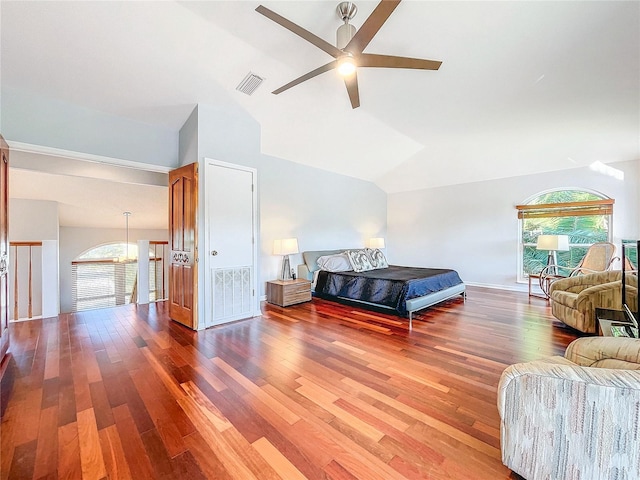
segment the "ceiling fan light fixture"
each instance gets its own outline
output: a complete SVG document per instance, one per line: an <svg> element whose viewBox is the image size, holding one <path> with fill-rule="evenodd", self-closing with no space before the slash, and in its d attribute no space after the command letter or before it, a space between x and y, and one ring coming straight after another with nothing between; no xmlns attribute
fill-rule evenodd
<svg viewBox="0 0 640 480"><path fill-rule="evenodd" d="M349 55L345 55L339 59L338 64L337 70L340 75L344 77L349 76L354 74L356 70L356 64L353 56Z"/></svg>
<svg viewBox="0 0 640 480"><path fill-rule="evenodd" d="M333 60L295 79L272 92L277 95L293 87L316 77L328 71L336 69L343 78L352 108L358 108L360 104L357 73L358 67L392 68L430 70L438 70L442 62L424 59L366 53L364 51L383 25L399 4L401 0L381 0L358 30L349 22L357 12L357 8L353 2L341 2L337 8L338 17L345 23L337 29L336 47L330 43L264 6L259 4L256 11L330 55Z"/></svg>

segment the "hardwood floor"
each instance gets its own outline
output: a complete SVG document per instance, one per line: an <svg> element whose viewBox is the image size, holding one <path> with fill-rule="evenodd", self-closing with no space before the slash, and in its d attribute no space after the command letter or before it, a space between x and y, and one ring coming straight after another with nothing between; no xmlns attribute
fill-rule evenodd
<svg viewBox="0 0 640 480"><path fill-rule="evenodd" d="M517 477L501 464L496 389L500 374L508 364L561 353L576 334L554 322L546 302L515 293L469 287L466 303L460 297L418 314L411 333L404 319L321 300L285 308L265 304L263 316L196 333L168 320L166 305L128 306L11 325L11 360L3 380L0 479L80 478L245 479L504 479Z"/></svg>

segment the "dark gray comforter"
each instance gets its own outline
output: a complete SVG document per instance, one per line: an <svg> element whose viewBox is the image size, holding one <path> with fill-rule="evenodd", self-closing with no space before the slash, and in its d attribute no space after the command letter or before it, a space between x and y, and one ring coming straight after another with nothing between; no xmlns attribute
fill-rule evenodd
<svg viewBox="0 0 640 480"><path fill-rule="evenodd" d="M315 290L316 294L321 297L338 297L367 302L395 309L402 316L407 315L406 301L410 299L423 296L463 283L456 270L397 266L391 265L387 268L374 270L357 273L352 271L339 273L323 271L319 272Z"/></svg>

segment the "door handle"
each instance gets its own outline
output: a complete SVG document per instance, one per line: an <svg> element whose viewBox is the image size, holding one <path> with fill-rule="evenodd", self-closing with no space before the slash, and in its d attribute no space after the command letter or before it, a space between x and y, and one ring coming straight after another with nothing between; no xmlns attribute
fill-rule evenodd
<svg viewBox="0 0 640 480"><path fill-rule="evenodd" d="M216 250L212 250L214 251L211 251L211 255L213 256L217 256L218 254L218 252Z"/></svg>

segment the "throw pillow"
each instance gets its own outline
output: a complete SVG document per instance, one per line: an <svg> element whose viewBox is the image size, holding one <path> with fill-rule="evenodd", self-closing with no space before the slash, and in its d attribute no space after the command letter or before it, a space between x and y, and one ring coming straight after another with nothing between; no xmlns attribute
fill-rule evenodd
<svg viewBox="0 0 640 480"><path fill-rule="evenodd" d="M349 271L353 270L350 262L348 256L344 253L340 254L322 256L317 259L317 263L319 268L326 271L333 272L338 272Z"/></svg>
<svg viewBox="0 0 640 480"><path fill-rule="evenodd" d="M364 250L350 250L346 252L352 267L355 272L362 272L374 269L370 262L369 257Z"/></svg>
<svg viewBox="0 0 640 480"><path fill-rule="evenodd" d="M380 249L375 249L367 248L365 250L374 269L388 268L388 263L384 254Z"/></svg>

